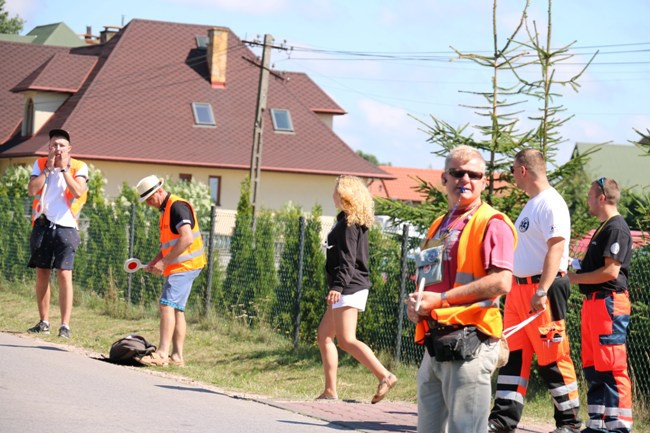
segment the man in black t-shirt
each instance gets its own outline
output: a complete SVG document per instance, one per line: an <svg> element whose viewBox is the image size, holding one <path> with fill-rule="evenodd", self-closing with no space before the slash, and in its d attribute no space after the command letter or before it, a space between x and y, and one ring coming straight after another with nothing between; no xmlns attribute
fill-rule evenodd
<svg viewBox="0 0 650 433"><path fill-rule="evenodd" d="M194 281L206 263L202 239L195 211L190 203L180 197L168 192L163 188L164 180L153 175L142 179L136 186L140 201L160 210L160 252L145 266L144 271L165 277L163 288L160 299L160 342L156 352L139 359L141 363L151 366L164 366L168 365L185 366L183 352L187 326L184 312Z"/></svg>
<svg viewBox="0 0 650 433"><path fill-rule="evenodd" d="M589 417L584 432L629 432L632 428L632 390L627 368L626 335L629 322L631 307L627 290L629 270L632 253L632 240L629 228L622 216L618 213L617 206L620 199L620 190L615 180L603 177L592 183L588 196L589 212L602 222L590 240L586 254L577 271L568 274L570 282L579 285L580 290L585 296L581 313L582 341L582 361L584 373L589 385L587 397Z"/></svg>

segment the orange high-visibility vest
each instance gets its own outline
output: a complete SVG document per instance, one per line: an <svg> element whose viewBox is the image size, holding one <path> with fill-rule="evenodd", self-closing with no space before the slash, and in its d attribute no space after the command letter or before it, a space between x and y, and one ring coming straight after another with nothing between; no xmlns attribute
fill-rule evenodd
<svg viewBox="0 0 650 433"><path fill-rule="evenodd" d="M81 210L87 199L87 190L76 200L69 188L66 188L64 197L66 204L70 210L75 220L78 221ZM37 216L37 211L41 198L41 194L46 184L35 194L32 206L32 226L34 225L36 214ZM77 172L83 167L84 163L78 160L71 158L70 161L70 172L73 178L76 177ZM47 163L48 157L43 157L36 160L41 171L45 169ZM48 183L48 177L46 177L45 183Z"/></svg>
<svg viewBox="0 0 650 433"><path fill-rule="evenodd" d="M171 208L174 202L181 201L187 203L191 210L195 223L192 229L193 240L189 247L184 250L173 262L168 264L163 272L164 276L180 272L186 272L192 270L202 269L207 262L205 255L197 217L193 208L190 203L171 193L168 200L163 213L160 219L160 238L162 257L167 256L180 237L180 234L175 234L171 231L170 218Z"/></svg>
<svg viewBox="0 0 650 433"><path fill-rule="evenodd" d="M506 222L513 232L516 246L517 234L513 224L506 215L483 203L470 218L461 233L458 243L456 278L453 287L457 287L478 279L486 275L481 254L481 248L487 226L491 219L497 218ZM467 305L456 305L445 308L434 309L431 313L431 317L439 323L445 325L451 325L476 326L482 333L499 338L503 330L503 324L501 315L498 305L498 297L486 300ZM421 344L429 327L427 320L422 320L416 325L415 336L415 342ZM429 230L427 237L432 239L443 220L444 215L434 221Z"/></svg>

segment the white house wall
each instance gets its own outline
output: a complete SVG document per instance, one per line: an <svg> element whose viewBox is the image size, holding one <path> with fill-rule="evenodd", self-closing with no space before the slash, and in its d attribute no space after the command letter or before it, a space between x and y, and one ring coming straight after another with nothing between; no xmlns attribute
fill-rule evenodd
<svg viewBox="0 0 650 433"><path fill-rule="evenodd" d="M31 97L34 107L34 131L21 131L25 137L35 133L52 117L55 112L65 101L70 95L61 93L49 92L39 92L29 91L24 93L25 101L28 101Z"/></svg>

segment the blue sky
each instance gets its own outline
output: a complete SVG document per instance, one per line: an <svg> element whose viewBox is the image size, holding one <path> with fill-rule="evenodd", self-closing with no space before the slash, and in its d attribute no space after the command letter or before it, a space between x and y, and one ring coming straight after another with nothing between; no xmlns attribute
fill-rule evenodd
<svg viewBox="0 0 650 433"><path fill-rule="evenodd" d="M64 22L76 32L83 34L90 25L96 35L104 27L125 24L134 18L230 27L241 39L251 40L270 33L278 44L294 47L292 51L273 51L271 61L276 69L305 72L349 113L335 119L334 130L352 149L374 154L379 160L396 166L441 168L443 162L431 154L434 145L426 142L427 136L413 117L425 121L434 116L454 126L483 123L473 110L460 105L479 105L482 100L465 92L489 90L491 76L483 69L466 61L450 61L454 56L450 46L464 52L486 54L492 51L492 0L139 0L95 2L66 0L7 0L5 7L12 17L17 14L26 21L23 34L39 25ZM552 47L558 48L575 42L571 51L575 56L557 68L556 76L567 77L581 69L581 65L599 49L599 54L580 80L581 89L577 94L568 87L555 88L563 97L555 99L574 117L560 131L564 140L557 158L560 163L567 159L576 142L611 142L624 144L638 138L633 129L650 130L650 36L647 30L650 3L646 0L623 0L557 1L553 5ZM501 0L498 9L499 40L502 44L514 29L525 2L521 0ZM545 38L548 2L532 0L529 15ZM535 104L522 104L522 129L531 124L525 118L536 114ZM529 79L538 74L524 71ZM504 78L503 84L514 82L509 78Z"/></svg>

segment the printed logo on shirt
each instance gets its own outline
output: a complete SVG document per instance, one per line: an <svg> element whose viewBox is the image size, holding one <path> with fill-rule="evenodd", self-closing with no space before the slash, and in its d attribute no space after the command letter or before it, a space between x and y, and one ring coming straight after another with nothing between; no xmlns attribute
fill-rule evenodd
<svg viewBox="0 0 650 433"><path fill-rule="evenodd" d="M620 246L618 242L614 243L610 246L610 251L612 255L616 255L618 254L620 250Z"/></svg>
<svg viewBox="0 0 650 433"><path fill-rule="evenodd" d="M530 222L527 216L520 223L518 228L520 232L526 232L528 229L530 225Z"/></svg>

